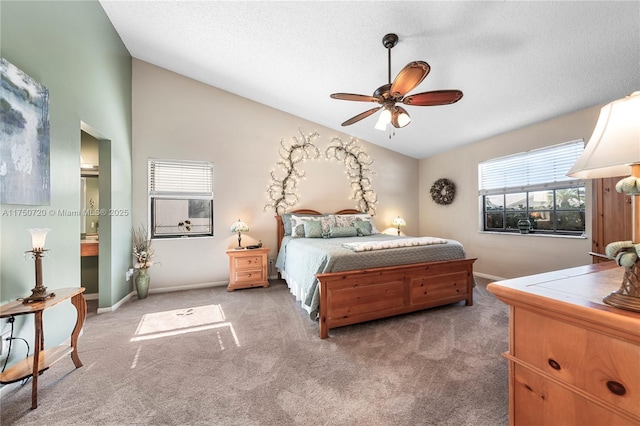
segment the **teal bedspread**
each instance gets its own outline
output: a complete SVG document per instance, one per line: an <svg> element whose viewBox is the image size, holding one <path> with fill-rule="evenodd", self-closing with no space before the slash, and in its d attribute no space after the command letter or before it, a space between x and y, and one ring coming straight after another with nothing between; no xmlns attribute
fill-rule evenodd
<svg viewBox="0 0 640 426"><path fill-rule="evenodd" d="M301 303L302 307L309 313L312 319L317 319L319 304L319 288L316 274L379 267L411 264L425 262L461 259L467 257L462 244L454 240L449 240L444 244L437 244L407 247L361 252L355 252L341 245L347 243L366 241L377 241L411 237L394 236L385 234L377 234L365 237L335 238L326 239L320 238L293 238L289 236L283 238L276 262L276 267L285 277L291 291Z"/></svg>

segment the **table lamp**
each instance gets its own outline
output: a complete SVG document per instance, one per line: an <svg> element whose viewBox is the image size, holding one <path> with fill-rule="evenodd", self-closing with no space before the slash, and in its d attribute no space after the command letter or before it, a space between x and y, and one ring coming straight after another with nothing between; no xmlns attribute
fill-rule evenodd
<svg viewBox="0 0 640 426"><path fill-rule="evenodd" d="M397 229L398 237L400 234L400 227L406 226L406 223L404 219L398 216L398 217L394 219L392 223L394 227L398 228Z"/></svg>
<svg viewBox="0 0 640 426"><path fill-rule="evenodd" d="M44 228L33 228L28 230L32 237L32 249L24 253L30 253L35 262L35 277L36 285L32 290L32 295L21 300L25 304L33 302L42 301L55 296L55 294L51 292L47 292L42 282L42 257L46 255L47 250L44 247L46 236L50 229Z"/></svg>
<svg viewBox="0 0 640 426"><path fill-rule="evenodd" d="M241 233L249 231L249 228L247 224L238 219L239 220L232 224L230 228L231 232L237 232L238 234L238 247L234 248L237 250L242 249L241 242Z"/></svg>
<svg viewBox="0 0 640 426"><path fill-rule="evenodd" d="M606 245L605 254L610 258L615 259L618 265L627 268L620 288L602 299L608 305L640 313L640 262L638 254L640 250L640 203L637 198L640 194L640 90L628 96L605 105L601 110L593 133L583 152L567 175L573 177L588 179L611 177L632 174L616 183L616 191L629 195L632 201L632 240L616 242Z"/></svg>

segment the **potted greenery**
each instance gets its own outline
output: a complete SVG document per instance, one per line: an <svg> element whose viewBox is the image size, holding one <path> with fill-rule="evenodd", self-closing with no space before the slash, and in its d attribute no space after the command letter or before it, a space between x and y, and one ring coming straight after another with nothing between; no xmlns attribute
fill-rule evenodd
<svg viewBox="0 0 640 426"><path fill-rule="evenodd" d="M148 233L146 228L142 224L136 229L132 229L133 253L136 260L134 267L138 272L135 280L136 289L139 300L148 297L149 284L150 278L148 274L148 270L153 264L154 252L152 246L152 240L148 238Z"/></svg>

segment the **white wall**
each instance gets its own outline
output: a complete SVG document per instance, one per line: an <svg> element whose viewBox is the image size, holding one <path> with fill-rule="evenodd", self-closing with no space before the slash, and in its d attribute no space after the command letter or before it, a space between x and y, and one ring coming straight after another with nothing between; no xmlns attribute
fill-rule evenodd
<svg viewBox="0 0 640 426"><path fill-rule="evenodd" d="M349 136L182 76L142 61L133 59L133 224L148 223L147 158L160 158L210 161L214 163L214 237L154 241L159 266L151 268L151 290L182 288L204 284L227 284L229 268L225 251L237 245L237 235L229 231L229 226L239 218L249 224L250 230L243 238L243 246L260 240L271 249L270 258L276 258L276 227L273 210L262 211L268 200L266 190L270 180L270 171L275 167L281 140L290 141L292 137L299 137L298 128L306 135L317 131L320 136L314 141L322 154L334 136L348 142ZM380 230L388 228L393 218L400 215L406 219L408 226L402 231L415 235L418 230L418 160L388 150L366 142L360 142L374 161L373 188L378 196L376 224ZM297 187L301 202L294 208L308 208L326 212L355 207L355 202L350 199L349 183L342 163L322 159L305 162L301 167L307 174Z"/></svg>
<svg viewBox="0 0 640 426"><path fill-rule="evenodd" d="M420 207L420 230L422 234L433 235L456 239L464 244L468 256L478 258L474 265L474 271L492 277L511 278L592 263L588 253L591 249L591 184L587 181L587 210L586 215L587 227L586 238L568 238L534 235L481 233L481 207L478 195L478 163L490 159L559 143L580 139L588 141L599 115L600 105L588 109L494 137L420 161L419 203ZM453 203L445 207L432 202L429 191L434 181L443 177L453 180L457 186L457 194Z"/></svg>

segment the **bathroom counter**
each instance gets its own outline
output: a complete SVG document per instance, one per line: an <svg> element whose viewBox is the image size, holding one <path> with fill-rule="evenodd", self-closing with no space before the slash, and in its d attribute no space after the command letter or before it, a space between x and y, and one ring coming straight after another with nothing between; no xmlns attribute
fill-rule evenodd
<svg viewBox="0 0 640 426"><path fill-rule="evenodd" d="M99 244L98 240L90 239L81 240L80 248L81 252L81 257L90 256L98 256L99 252Z"/></svg>

